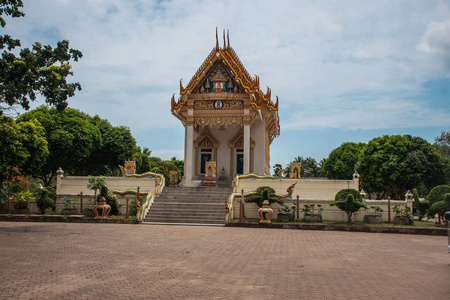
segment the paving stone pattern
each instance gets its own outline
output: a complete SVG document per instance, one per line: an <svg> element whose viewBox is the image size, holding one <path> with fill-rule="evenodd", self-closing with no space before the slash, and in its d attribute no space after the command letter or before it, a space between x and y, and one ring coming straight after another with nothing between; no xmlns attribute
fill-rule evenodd
<svg viewBox="0 0 450 300"><path fill-rule="evenodd" d="M195 226L180 226L112 224L34 223L0 222L0 299L450 299L450 256L447 251L447 238L440 236L421 236L415 235L268 229Z"/></svg>

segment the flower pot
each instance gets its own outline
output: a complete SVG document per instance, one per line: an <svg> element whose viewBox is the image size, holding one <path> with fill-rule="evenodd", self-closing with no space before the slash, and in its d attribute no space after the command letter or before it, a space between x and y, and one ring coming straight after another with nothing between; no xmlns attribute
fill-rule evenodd
<svg viewBox="0 0 450 300"><path fill-rule="evenodd" d="M278 213L277 216L277 221L282 222L293 222L295 218L295 215L292 213Z"/></svg>
<svg viewBox="0 0 450 300"><path fill-rule="evenodd" d="M10 211L14 214L30 214L31 212L29 208L14 208Z"/></svg>
<svg viewBox="0 0 450 300"><path fill-rule="evenodd" d="M383 219L381 215L365 215L364 218L364 223L373 224L379 224L383 223Z"/></svg>
<svg viewBox="0 0 450 300"><path fill-rule="evenodd" d="M16 201L18 202L14 202L14 209L20 210L23 209L27 209L28 207L28 201Z"/></svg>
<svg viewBox="0 0 450 300"><path fill-rule="evenodd" d="M305 214L303 218L303 221L306 222L322 222L322 215L320 214Z"/></svg>
<svg viewBox="0 0 450 300"><path fill-rule="evenodd" d="M394 224L403 225L413 225L414 221L409 217L405 216L395 216L394 219Z"/></svg>
<svg viewBox="0 0 450 300"><path fill-rule="evenodd" d="M93 208L86 208L85 210L84 208L82 214L88 217L95 217L95 215L92 209Z"/></svg>

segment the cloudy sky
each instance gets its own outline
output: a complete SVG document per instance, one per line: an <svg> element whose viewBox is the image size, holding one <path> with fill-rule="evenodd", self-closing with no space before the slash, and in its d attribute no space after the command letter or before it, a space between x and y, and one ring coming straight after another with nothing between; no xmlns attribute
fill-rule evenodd
<svg viewBox="0 0 450 300"><path fill-rule="evenodd" d="M186 84L215 45L215 28L230 30L230 43L250 73L259 75L262 89L268 86L272 89L272 96L278 95L280 100L281 136L272 143L272 163L288 164L295 156L314 157L319 161L344 142L366 142L375 137L387 134L409 134L423 137L432 143L442 130L448 131L450 126L450 1L419 0L357 1L338 0L310 1L245 1L187 0L183 1L93 0L24 0L25 18L7 20L7 26L2 31L22 40L22 46L29 46L36 41L55 46L58 40L67 39L72 47L83 52L83 59L73 64L74 76L69 80L81 82L83 90L70 99L69 106L107 119L114 125L124 125L130 128L139 145L151 149L153 155L167 159L173 156L183 158L184 132L182 125L170 112L170 98L174 92L178 98L180 78Z"/></svg>

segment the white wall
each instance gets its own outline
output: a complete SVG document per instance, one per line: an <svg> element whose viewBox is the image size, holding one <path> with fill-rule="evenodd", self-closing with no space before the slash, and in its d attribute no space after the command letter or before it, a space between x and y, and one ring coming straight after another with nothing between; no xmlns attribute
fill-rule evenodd
<svg viewBox="0 0 450 300"><path fill-rule="evenodd" d="M265 123L258 119L253 124L251 130L251 139L253 139L255 143L254 156L254 162L253 173L260 175L265 175Z"/></svg>

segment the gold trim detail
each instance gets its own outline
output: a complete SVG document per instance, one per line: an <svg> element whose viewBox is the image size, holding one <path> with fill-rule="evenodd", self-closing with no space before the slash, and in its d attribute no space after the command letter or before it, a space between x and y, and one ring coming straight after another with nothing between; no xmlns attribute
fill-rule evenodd
<svg viewBox="0 0 450 300"><path fill-rule="evenodd" d="M141 174L127 174L125 169L124 167L119 165L119 167L121 170L122 174L124 177L128 177L143 178L152 176L155 178L156 196L160 195L165 179L164 180L164 175L152 172L148 172Z"/></svg>
<svg viewBox="0 0 450 300"><path fill-rule="evenodd" d="M234 200L237 197L242 197L242 194L237 192L233 192L229 197L227 203L226 201L225 210L225 216L224 221L225 225L228 225L232 217L231 213L232 213L233 206ZM281 194L275 193L275 196L282 198L282 199L287 198L292 196L295 186L298 182L294 182L291 186L288 187L285 194ZM277 177L273 176L261 176L253 174L245 174L247 175L237 176L236 177L248 178L252 178L253 177L262 179L265 178L278 179ZM244 198L246 198L254 195L257 193L254 191L250 192L248 192L243 194Z"/></svg>
<svg viewBox="0 0 450 300"><path fill-rule="evenodd" d="M145 216L144 215L145 211L149 205L150 201L153 197L152 193L147 191L141 192L140 190L139 195L140 196L146 196L145 200L141 208L138 198L138 194L137 190L133 189L127 189L125 190L112 190L111 192L122 196L127 195L136 195L135 199L135 203L137 211L136 216L136 221L138 222L142 222L142 221Z"/></svg>

